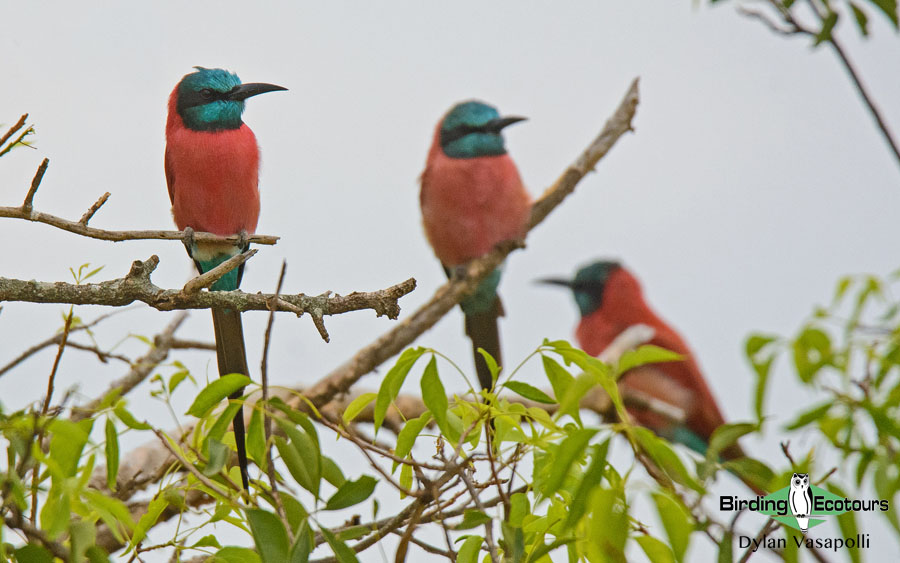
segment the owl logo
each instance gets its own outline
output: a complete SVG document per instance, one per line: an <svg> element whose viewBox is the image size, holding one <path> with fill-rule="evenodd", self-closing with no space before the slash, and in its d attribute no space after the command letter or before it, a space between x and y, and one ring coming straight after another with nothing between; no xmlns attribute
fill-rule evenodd
<svg viewBox="0 0 900 563"><path fill-rule="evenodd" d="M805 474L793 473L790 482L790 486L789 499L791 510L802 533L806 534L808 530L809 517L812 510L813 505L808 473Z"/></svg>

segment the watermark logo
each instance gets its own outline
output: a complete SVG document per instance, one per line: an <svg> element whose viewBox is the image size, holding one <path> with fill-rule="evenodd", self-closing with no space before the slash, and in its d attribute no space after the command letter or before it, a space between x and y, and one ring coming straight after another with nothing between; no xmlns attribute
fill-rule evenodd
<svg viewBox="0 0 900 563"><path fill-rule="evenodd" d="M798 547L804 545L811 547L837 550L841 548L866 548L870 546L869 534L859 534L854 538L812 538L806 537L809 530L825 522L824 516L836 516L849 512L884 512L890 510L890 501L885 499L849 499L812 484L808 473L793 473L790 479L789 485L764 497L760 496L750 499L733 496L720 496L720 510L726 512L734 512L742 510L752 510L771 517L784 525L800 531L803 535L792 538ZM755 538L739 536L739 547L750 548L754 551L762 547L782 550L786 545L786 538Z"/></svg>

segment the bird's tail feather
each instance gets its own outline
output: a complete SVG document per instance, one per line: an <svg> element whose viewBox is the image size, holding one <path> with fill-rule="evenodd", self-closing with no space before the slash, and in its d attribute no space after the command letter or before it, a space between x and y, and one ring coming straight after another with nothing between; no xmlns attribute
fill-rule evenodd
<svg viewBox="0 0 900 563"><path fill-rule="evenodd" d="M478 352L478 348L482 348L494 358L498 365L502 365L501 351L497 317L503 316L504 312L500 298L496 297L492 305L484 311L473 313L466 313L465 318L465 331L471 340L477 375L482 388L489 390L492 386L492 376L484 357Z"/></svg>
<svg viewBox="0 0 900 563"><path fill-rule="evenodd" d="M220 376L232 373L249 375L240 314L237 310L212 309L213 322L215 333L217 359ZM249 491L248 461L246 452L243 408L240 407L233 421L233 426L242 482L244 489ZM242 396L243 388L232 394L229 398L236 399Z"/></svg>

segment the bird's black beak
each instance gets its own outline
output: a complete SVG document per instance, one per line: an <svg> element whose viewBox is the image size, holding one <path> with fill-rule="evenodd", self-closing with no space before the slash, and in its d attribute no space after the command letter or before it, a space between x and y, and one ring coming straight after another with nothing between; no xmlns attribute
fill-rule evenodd
<svg viewBox="0 0 900 563"><path fill-rule="evenodd" d="M542 279L535 280L535 283L550 285L555 285L562 286L566 287L570 289L574 289L574 283L570 280L561 279L557 278L544 278Z"/></svg>
<svg viewBox="0 0 900 563"><path fill-rule="evenodd" d="M265 83L247 83L234 87L228 94L228 99L238 101L242 101L250 97L269 92L278 91L284 91L288 89L281 86Z"/></svg>
<svg viewBox="0 0 900 563"><path fill-rule="evenodd" d="M484 128L491 132L498 133L503 129L515 123L527 120L527 118L518 116L508 116L506 117L502 117L489 121Z"/></svg>

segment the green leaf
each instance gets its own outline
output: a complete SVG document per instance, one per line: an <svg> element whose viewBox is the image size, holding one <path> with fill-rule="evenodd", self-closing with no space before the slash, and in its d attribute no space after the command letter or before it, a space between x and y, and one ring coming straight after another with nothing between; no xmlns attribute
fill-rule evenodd
<svg viewBox="0 0 900 563"><path fill-rule="evenodd" d="M267 465L265 430L263 422L262 407L258 403L253 410L246 434L246 449L249 457L265 472Z"/></svg>
<svg viewBox="0 0 900 563"><path fill-rule="evenodd" d="M831 341L827 333L820 329L812 326L807 326L796 339L793 344L793 355L796 371L802 382L809 383L813 380L818 371L823 367L830 364L832 360L832 352Z"/></svg>
<svg viewBox="0 0 900 563"><path fill-rule="evenodd" d="M303 488L311 491L313 488L313 481L306 463L295 448L294 448L283 438L279 436L275 436L274 441L279 454L295 481Z"/></svg>
<svg viewBox="0 0 900 563"><path fill-rule="evenodd" d="M388 408L393 401L398 395L404 381L410 370L419 358L426 352L426 348L418 347L405 350L400 356L396 364L389 370L382 383L379 389L374 414L374 423L376 435L382 424Z"/></svg>
<svg viewBox="0 0 900 563"><path fill-rule="evenodd" d="M51 487L40 513L40 523L43 530L51 539L55 539L67 529L70 518L71 510L70 494L61 487Z"/></svg>
<svg viewBox="0 0 900 563"><path fill-rule="evenodd" d="M229 402L228 404L217 417L215 421L208 429L205 436L204 442L207 443L211 440L217 440L221 441L224 437L238 412L241 410L242 405L237 402ZM204 445L204 453L206 453L206 445Z"/></svg>
<svg viewBox="0 0 900 563"><path fill-rule="evenodd" d="M116 498L108 496L100 492L93 489L86 489L82 491L82 496L93 512L97 514L118 540L124 543L126 539L123 535L123 531L130 531L134 529L136 525L132 518L131 513L125 503Z"/></svg>
<svg viewBox="0 0 900 563"><path fill-rule="evenodd" d="M642 427L633 427L632 431L640 445L650 456L653 461L667 474L674 480L699 492L703 492L703 487L690 475L682 462L669 443L658 437L651 431Z"/></svg>
<svg viewBox="0 0 900 563"><path fill-rule="evenodd" d="M73 520L69 526L70 552L70 561L84 561L87 549L96 543L96 528L94 524L90 522L81 520Z"/></svg>
<svg viewBox="0 0 900 563"><path fill-rule="evenodd" d="M719 545L718 557L717 558L717 563L733 563L734 559L733 554L733 534L730 530L726 530ZM793 542L788 542L786 543L790 544Z"/></svg>
<svg viewBox="0 0 900 563"><path fill-rule="evenodd" d="M337 538L331 531L321 526L320 529L327 542L332 549L339 563L359 563L355 553L342 541Z"/></svg>
<svg viewBox="0 0 900 563"><path fill-rule="evenodd" d="M354 399L346 408L341 418L346 425L358 416L361 411L377 398L377 393L368 392L362 394Z"/></svg>
<svg viewBox="0 0 900 563"><path fill-rule="evenodd" d="M681 502L666 493L658 492L652 494L656 507L673 552L674 558L680 563L684 560L684 556L686 552L694 526L691 515Z"/></svg>
<svg viewBox="0 0 900 563"><path fill-rule="evenodd" d="M287 561L290 547L288 536L283 524L276 515L261 509L246 509L247 518L255 544L263 563L283 563Z"/></svg>
<svg viewBox="0 0 900 563"><path fill-rule="evenodd" d="M468 535L458 551L456 563L477 563L478 559L478 556L483 540L482 536Z"/></svg>
<svg viewBox="0 0 900 563"><path fill-rule="evenodd" d="M186 413L199 418L203 417L206 413L223 400L233 393L242 389L251 382L250 378L241 374L233 373L222 376L211 383L200 392Z"/></svg>
<svg viewBox="0 0 900 563"><path fill-rule="evenodd" d="M514 527L522 527L524 518L530 513L530 505L528 497L526 493L515 493L510 498L510 510L508 518L508 523Z"/></svg>
<svg viewBox="0 0 900 563"><path fill-rule="evenodd" d="M707 449L706 458L709 461L717 460L720 453L736 442L740 437L760 429L757 423L728 423L720 426L714 431L709 440L709 444Z"/></svg>
<svg viewBox="0 0 900 563"><path fill-rule="evenodd" d="M540 489L544 496L549 497L561 487L573 464L580 460L591 438L597 433L598 429L574 429L559 445L553 455L553 461L549 476Z"/></svg>
<svg viewBox="0 0 900 563"><path fill-rule="evenodd" d="M85 553L87 560L91 563L109 563L109 557L107 553L100 547L96 545L92 545L87 549Z"/></svg>
<svg viewBox="0 0 900 563"><path fill-rule="evenodd" d="M86 419L76 423L60 418L55 418L48 424L48 432L50 436L50 447L49 458L59 465L64 477L73 477L76 473L82 452L87 441L93 425L93 419Z"/></svg>
<svg viewBox="0 0 900 563"><path fill-rule="evenodd" d="M754 404L755 413L758 420L762 420L763 414L765 395L769 379L770 370L775 358L775 353L768 344L776 341L776 337L757 334L755 334L749 337L745 346L745 353L753 368L757 375L757 383L755 391Z"/></svg>
<svg viewBox="0 0 900 563"><path fill-rule="evenodd" d="M143 541L146 536L147 531L154 526L162 513L169 504L164 495L160 495L151 500L146 511L141 517L135 527L130 544L132 547Z"/></svg>
<svg viewBox="0 0 900 563"><path fill-rule="evenodd" d="M649 560L655 563L664 563L675 562L673 551L664 543L658 539L648 535L637 536L636 540L647 556Z"/></svg>
<svg viewBox="0 0 900 563"><path fill-rule="evenodd" d="M854 16L856 22L861 34L864 36L868 36L868 17L864 11L854 2L850 1L849 3L852 9Z"/></svg>
<svg viewBox="0 0 900 563"><path fill-rule="evenodd" d="M653 345L643 345L635 350L629 350L623 353L617 365L617 374L622 374L633 368L648 364L680 361L684 360L683 356L670 350Z"/></svg>
<svg viewBox="0 0 900 563"><path fill-rule="evenodd" d="M848 511L841 514L837 515L838 523L840 529L843 536L849 538L853 538L857 537L858 532L858 528L855 511ZM848 498L848 495L839 487L831 483L827 483L826 488L831 492L842 498ZM847 553L853 563L860 563L861 559L860 549L846 549Z"/></svg>
<svg viewBox="0 0 900 563"><path fill-rule="evenodd" d="M470 509L465 511L461 522L452 528L456 530L461 530L470 529L487 523L491 521L491 518L482 511L475 509Z"/></svg>
<svg viewBox="0 0 900 563"><path fill-rule="evenodd" d="M120 400L114 409L114 412L121 422L122 422L131 429L140 430L148 430L153 427L145 422L139 422L134 417L125 407L126 404L124 400Z"/></svg>
<svg viewBox="0 0 900 563"><path fill-rule="evenodd" d="M898 26L898 5L897 0L870 0L870 2L877 6L888 18L897 30Z"/></svg>
<svg viewBox="0 0 900 563"><path fill-rule="evenodd" d="M608 489L598 488L590 498L591 520L586 530L593 544L597 556L589 559L595 561L625 562L624 549L628 535L628 519L627 508L624 504L624 492L621 488L615 489Z"/></svg>
<svg viewBox="0 0 900 563"><path fill-rule="evenodd" d="M242 547L232 546L227 546L218 551L214 556L211 563L263 563L259 555L251 549Z"/></svg>
<svg viewBox="0 0 900 563"><path fill-rule="evenodd" d="M505 387L521 396L534 401L546 404L556 404L555 400L539 389L527 383L518 381L510 381L505 384Z"/></svg>
<svg viewBox="0 0 900 563"><path fill-rule="evenodd" d="M203 537L190 547L192 548L207 547L213 547L220 548L222 547L215 536L210 534Z"/></svg>
<svg viewBox="0 0 900 563"><path fill-rule="evenodd" d="M411 489L413 481L413 474L412 465L408 464L402 464L401 470L398 482L404 489L409 490ZM405 493L401 492L401 499L405 497Z"/></svg>
<svg viewBox="0 0 900 563"><path fill-rule="evenodd" d="M230 455L230 448L222 442L211 438L208 442L209 455L208 462L202 473L207 476L213 476L219 473L224 467Z"/></svg>
<svg viewBox="0 0 900 563"><path fill-rule="evenodd" d="M743 480L752 484L761 489L768 489L774 477L774 473L765 463L750 457L744 457L727 461L722 465Z"/></svg>
<svg viewBox="0 0 900 563"><path fill-rule="evenodd" d="M603 442L592 447L591 463L583 475L576 492L572 498L565 523L565 529L572 529L583 516L587 508L587 503L592 490L599 487L603 476L610 442L608 438Z"/></svg>
<svg viewBox="0 0 900 563"><path fill-rule="evenodd" d="M544 354L541 354L542 361L544 370L553 390L554 395L557 400L561 400L569 387L574 381L574 377L557 362L553 359Z"/></svg>
<svg viewBox="0 0 900 563"><path fill-rule="evenodd" d="M589 391L599 382L599 378L596 374L590 373L582 373L575 377L573 383L567 389L565 393L559 402L559 410L554 418L558 419L565 414L570 414L580 425L580 420L578 413L580 402Z"/></svg>
<svg viewBox="0 0 900 563"><path fill-rule="evenodd" d="M498 379L498 376L500 371L500 367L497 363L495 358L482 348L478 347L477 352L483 357L491 375L492 383L492 388L495 386Z"/></svg>
<svg viewBox="0 0 900 563"><path fill-rule="evenodd" d="M823 21L822 28L816 36L814 42L813 47L817 46L824 42L831 41L832 37L832 31L838 20L838 15L836 12L829 10Z"/></svg>
<svg viewBox="0 0 900 563"><path fill-rule="evenodd" d="M322 456L322 477L333 486L337 488L341 487L346 481L346 479L337 463L332 459L326 456Z"/></svg>
<svg viewBox="0 0 900 563"><path fill-rule="evenodd" d="M184 369L177 372L170 377L168 385L168 391L171 395L177 388L185 379L190 378L195 384L196 382L190 374L188 370Z"/></svg>
<svg viewBox="0 0 900 563"><path fill-rule="evenodd" d="M337 510L349 507L364 501L372 494L377 483L376 479L368 475L364 475L354 481L346 481L326 503L325 510Z"/></svg>
<svg viewBox="0 0 900 563"><path fill-rule="evenodd" d="M107 478L107 486L112 491L116 491L116 481L119 465L119 450L118 437L114 422L109 418L107 418L105 428L105 447Z"/></svg>
<svg viewBox="0 0 900 563"><path fill-rule="evenodd" d="M277 420L278 425L290 440L291 445L301 460L309 479L309 489L318 499L322 472L322 458L317 436L314 429L306 418L299 418L303 431L284 420Z"/></svg>
<svg viewBox="0 0 900 563"><path fill-rule="evenodd" d="M785 426L785 430L794 430L805 426L824 417L834 404L834 401L827 401L808 410L799 415L794 421Z"/></svg>
<svg viewBox="0 0 900 563"><path fill-rule="evenodd" d="M309 528L307 522L309 515L307 511L301 503L295 498L282 490L279 493L279 497L282 503L288 523L292 530L296 531L302 529L308 532Z"/></svg>
<svg viewBox="0 0 900 563"><path fill-rule="evenodd" d="M565 529L571 529L576 525L587 509L587 503L592 491L599 486L603 478L603 471L606 467L606 456L609 451L609 438L592 448L591 463L582 477L574 496L569 504L569 509L566 518Z"/></svg>
<svg viewBox="0 0 900 563"><path fill-rule="evenodd" d="M397 438L395 451L394 453L396 457L405 459L410 453L418 436L431 419L431 412L426 412L419 417L408 421L400 431ZM392 469L392 474L396 469L398 463L395 462Z"/></svg>
<svg viewBox="0 0 900 563"><path fill-rule="evenodd" d="M298 533L293 546L292 545L290 556L290 563L307 563L310 554L314 546L314 540L311 531L307 525L304 525L302 530Z"/></svg>
<svg viewBox="0 0 900 563"><path fill-rule="evenodd" d="M447 413L449 409L449 405L446 392L438 374L435 356L432 356L423 373L420 384L423 400L434 418L437 425L445 436L451 434L448 426Z"/></svg>
<svg viewBox="0 0 900 563"><path fill-rule="evenodd" d="M53 563L53 555L46 549L36 544L27 544L15 550L16 561L23 563Z"/></svg>

